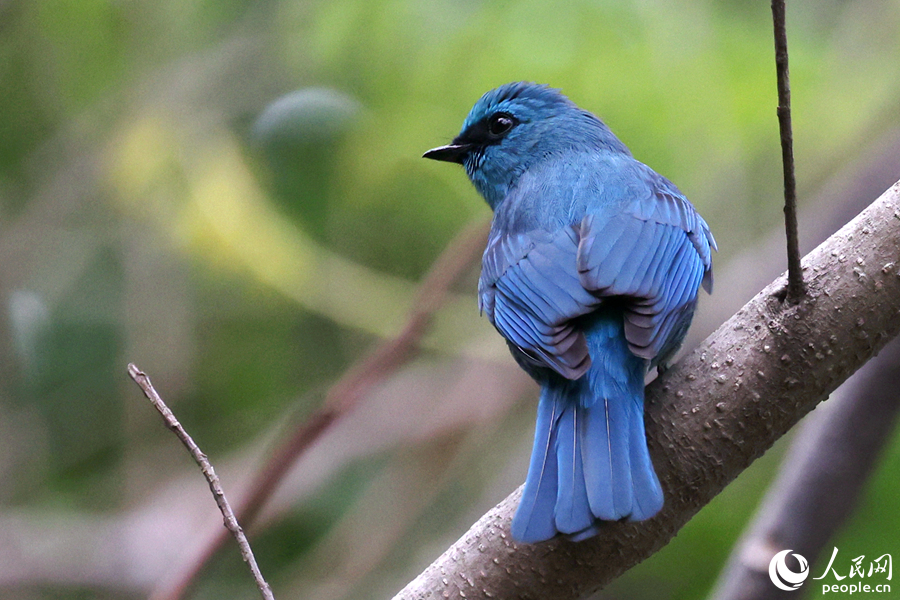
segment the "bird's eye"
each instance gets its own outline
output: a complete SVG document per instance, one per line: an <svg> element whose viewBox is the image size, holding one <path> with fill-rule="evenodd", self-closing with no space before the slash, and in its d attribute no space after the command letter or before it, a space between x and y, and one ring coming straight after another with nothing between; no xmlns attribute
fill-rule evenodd
<svg viewBox="0 0 900 600"><path fill-rule="evenodd" d="M491 135L495 137L501 136L508 132L516 123L515 119L511 115L504 113L496 113L489 118L488 123L488 130Z"/></svg>

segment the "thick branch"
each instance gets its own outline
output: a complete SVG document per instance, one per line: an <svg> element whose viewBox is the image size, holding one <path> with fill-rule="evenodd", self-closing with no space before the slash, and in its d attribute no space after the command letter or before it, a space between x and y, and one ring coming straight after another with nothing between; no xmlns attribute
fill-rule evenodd
<svg viewBox="0 0 900 600"><path fill-rule="evenodd" d="M661 548L704 505L900 331L900 186L898 182L862 213L804 259L808 294L796 306L783 301L786 282L783 276L769 285L693 352L647 387L646 411L648 444L666 495L666 504L657 518L641 523L606 523L598 536L577 544L560 539L536 545L516 545L509 536L509 523L519 497L519 489L493 509L395 598L400 599L509 597L574 599L593 592Z"/></svg>
<svg viewBox="0 0 900 600"><path fill-rule="evenodd" d="M778 475L753 522L734 551L712 597L717 600L759 600L783 598L790 594L773 586L768 574L769 561L778 550L792 549L814 564L827 543L850 515L885 443L890 440L900 405L897 383L900 372L900 338L895 338L879 355L868 363L843 386L836 397L809 416L795 439Z"/></svg>

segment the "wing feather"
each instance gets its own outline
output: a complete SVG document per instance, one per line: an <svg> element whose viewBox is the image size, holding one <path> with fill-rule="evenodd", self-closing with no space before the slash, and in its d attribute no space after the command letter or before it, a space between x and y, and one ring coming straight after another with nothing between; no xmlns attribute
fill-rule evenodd
<svg viewBox="0 0 900 600"><path fill-rule="evenodd" d="M592 311L608 297L619 297L625 306L625 334L631 351L641 358L665 360L678 348L693 314L698 287L712 288L711 251L717 247L706 223L673 184L638 162L629 185L591 185L589 176L573 192L568 216L576 221L572 226L554 225L556 229L548 232L547 209L531 212L542 205L533 194L547 193L545 187L524 184L498 213L485 251L479 287L479 303L482 311L527 363L550 368L570 380L582 376L591 364L584 335L577 327L577 318Z"/></svg>
<svg viewBox="0 0 900 600"><path fill-rule="evenodd" d="M489 320L509 342L516 346L530 362L551 368L570 380L580 377L591 364L583 334L572 325L572 320L591 311L601 301L584 288L574 268L579 239L572 228L566 226L553 234L534 232L512 235L493 231L486 250L479 287L480 303Z"/></svg>
<svg viewBox="0 0 900 600"><path fill-rule="evenodd" d="M697 291L701 284L711 290L711 249L715 249L715 243L706 224L693 207L667 180L658 176L648 196L634 198L625 210L599 210L584 216L580 229L581 241L577 257L578 271L584 288L600 296L620 296L626 300L625 333L630 349L635 355L649 359L670 356L680 343L693 314Z"/></svg>

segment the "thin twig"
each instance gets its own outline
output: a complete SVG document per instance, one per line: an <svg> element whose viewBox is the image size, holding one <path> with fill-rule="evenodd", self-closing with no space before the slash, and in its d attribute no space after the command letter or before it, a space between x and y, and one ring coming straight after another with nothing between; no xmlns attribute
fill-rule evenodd
<svg viewBox="0 0 900 600"><path fill-rule="evenodd" d="M403 329L395 338L381 343L370 353L348 370L328 391L325 403L272 453L272 457L258 472L249 489L249 495L238 506L237 514L248 527L256 518L291 466L336 422L354 408L369 391L412 357L434 314L446 299L449 289L471 266L480 255L486 242L489 222L477 221L464 228L448 245L431 267L419 288L411 312ZM199 574L227 541L227 532L220 532L185 569L153 592L150 600L180 600Z"/></svg>
<svg viewBox="0 0 900 600"><path fill-rule="evenodd" d="M264 600L274 600L273 593L261 573L249 543L225 495L218 478L208 458L187 433L153 387L148 376L133 364L128 363L128 373L163 417L167 427L174 432L188 450L201 469L208 482L210 489L223 516L225 526L237 540L243 560L248 563L250 570Z"/></svg>
<svg viewBox="0 0 900 600"><path fill-rule="evenodd" d="M777 113L779 122L783 165L785 202L784 207L786 237L787 241L788 274L787 299L792 304L798 303L804 295L804 285L800 257L796 201L796 188L792 138L791 110L787 39L785 20L785 0L771 0L774 28L776 69L777 75L778 101Z"/></svg>

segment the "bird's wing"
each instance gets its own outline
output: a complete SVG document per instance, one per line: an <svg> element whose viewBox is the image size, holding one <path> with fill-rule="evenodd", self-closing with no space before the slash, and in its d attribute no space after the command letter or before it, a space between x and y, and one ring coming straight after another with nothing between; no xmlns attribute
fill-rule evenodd
<svg viewBox="0 0 900 600"><path fill-rule="evenodd" d="M674 352L683 337L695 306L697 290L701 284L710 292L712 286L711 249L715 249L715 242L705 222L675 186L660 176L652 174L646 188L630 188L633 196L623 205L590 213L583 218L579 230L580 241L577 258L577 266L582 286L599 296L619 296L627 298L625 317L625 333L630 349L635 355L649 359L665 357Z"/></svg>
<svg viewBox="0 0 900 600"><path fill-rule="evenodd" d="M531 364L551 368L566 378L577 379L590 367L590 358L583 333L573 326L571 320L592 310L600 300L583 288L575 267L579 241L577 227L564 227L552 233L535 230L513 234L499 229L492 230L484 256L482 273L479 282L479 305L491 322L510 343L521 351L519 359Z"/></svg>

